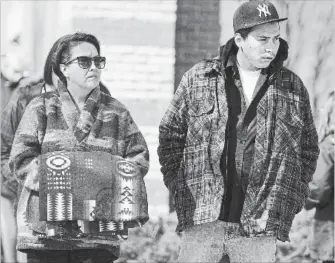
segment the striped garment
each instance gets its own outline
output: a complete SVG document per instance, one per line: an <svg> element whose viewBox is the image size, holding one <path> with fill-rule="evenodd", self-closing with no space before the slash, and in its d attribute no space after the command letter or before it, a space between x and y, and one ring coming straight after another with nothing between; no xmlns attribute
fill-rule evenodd
<svg viewBox="0 0 335 263"><path fill-rule="evenodd" d="M112 250L114 254L118 256L120 243L117 236L106 233L89 233L83 237L69 237L65 238L51 237L46 237L47 231L47 225L45 221L29 220L33 218L39 218L38 175L38 157L46 153L63 151L74 152L84 152L97 151L119 156L138 165L143 176L147 173L149 166L149 154L146 142L126 107L114 98L101 92L99 87L93 90L87 99L83 110L79 112L65 86L60 86L56 91L44 93L32 100L26 109L15 136L9 162L11 170L24 186L20 198L17 211L18 231L18 249L63 250L99 248ZM70 221L58 231L72 230L76 231L80 227L75 221Z"/></svg>
<svg viewBox="0 0 335 263"><path fill-rule="evenodd" d="M256 117L257 121L254 157L250 170L249 181L241 217L241 225L246 235L275 235L279 240L288 241L293 218L302 208L309 191L308 186L314 172L319 152L318 145L318 138L311 110L308 92L299 77L281 65L287 57L288 44L280 38L280 45L277 56L266 71L269 76L269 83L265 94L257 106ZM162 120L159 129L159 142L158 153L164 182L174 197L178 221L177 230L181 231L191 226L216 221L219 217L225 188L220 166L220 161L225 143L225 137L228 114L228 108L225 90L226 75L225 68L230 56L238 51L233 38L221 50L221 56L213 59L201 61L185 73L171 103ZM258 222L259 218L266 219L266 228L261 228Z"/></svg>

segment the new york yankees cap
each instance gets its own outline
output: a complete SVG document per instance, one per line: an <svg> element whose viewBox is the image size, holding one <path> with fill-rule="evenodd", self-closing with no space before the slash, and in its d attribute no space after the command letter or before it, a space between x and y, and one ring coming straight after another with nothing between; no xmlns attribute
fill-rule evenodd
<svg viewBox="0 0 335 263"><path fill-rule="evenodd" d="M273 22L278 22L283 21L288 19L286 18L280 18L277 11L275 7L271 2L263 0L264 1L258 0L251 0L244 3L235 11L233 19L233 27L235 32L241 29L249 28L253 27L257 25Z"/></svg>

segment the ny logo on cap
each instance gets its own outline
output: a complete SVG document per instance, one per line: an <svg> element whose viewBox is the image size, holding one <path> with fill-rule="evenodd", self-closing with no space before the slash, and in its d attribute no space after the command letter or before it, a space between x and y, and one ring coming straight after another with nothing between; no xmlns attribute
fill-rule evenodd
<svg viewBox="0 0 335 263"><path fill-rule="evenodd" d="M262 17L262 12L266 18L268 16L266 15L271 15L271 13L269 11L268 7L264 2L263 5L259 4L257 8L259 12L259 17Z"/></svg>

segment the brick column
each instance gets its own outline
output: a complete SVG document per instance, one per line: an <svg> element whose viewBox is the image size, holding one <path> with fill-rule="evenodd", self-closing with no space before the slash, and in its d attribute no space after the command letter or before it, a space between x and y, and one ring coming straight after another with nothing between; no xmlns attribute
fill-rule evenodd
<svg viewBox="0 0 335 263"><path fill-rule="evenodd" d="M176 89L181 79L183 74L195 64L205 58L209 58L217 55L220 41L220 21L219 16L220 4L220 0L177 0L177 14L175 38L175 89Z"/></svg>

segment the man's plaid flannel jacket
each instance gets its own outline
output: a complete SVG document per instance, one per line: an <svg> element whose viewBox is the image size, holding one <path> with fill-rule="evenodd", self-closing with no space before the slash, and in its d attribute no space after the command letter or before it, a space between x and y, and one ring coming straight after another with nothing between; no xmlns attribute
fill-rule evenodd
<svg viewBox="0 0 335 263"><path fill-rule="evenodd" d="M254 158L249 177L249 181L241 218L242 231L246 236L259 235L275 235L279 240L288 241L293 218L302 208L306 198L309 194L308 184L314 173L319 152L318 138L313 119L308 93L300 78L282 65L288 54L288 44L280 38L279 52L266 71L269 75L267 91L257 107L257 131ZM225 135L228 111L225 90L225 66L232 52L237 52L237 48L232 38L222 47L218 58L202 61L185 73L172 101L161 122L159 129L159 142L158 153L165 184L174 197L179 224L176 229L181 231L190 226L214 221L218 219L224 194L224 180L220 168L220 160L225 142ZM266 216L266 227L260 230L256 219Z"/></svg>

